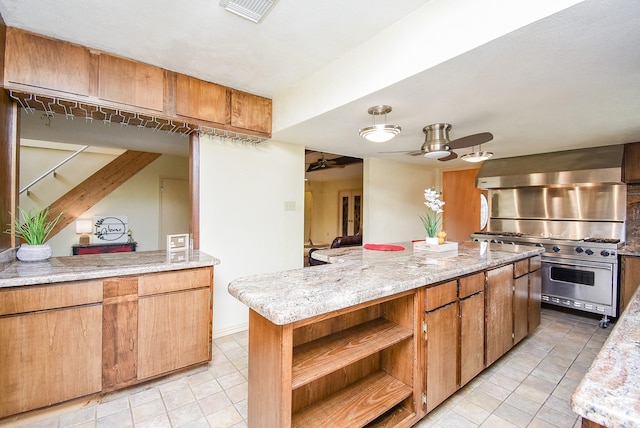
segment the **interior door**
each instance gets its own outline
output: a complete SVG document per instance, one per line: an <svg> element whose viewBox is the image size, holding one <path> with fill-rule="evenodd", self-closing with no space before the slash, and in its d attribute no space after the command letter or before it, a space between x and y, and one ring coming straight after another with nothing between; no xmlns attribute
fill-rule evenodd
<svg viewBox="0 0 640 428"><path fill-rule="evenodd" d="M456 242L463 241L468 241L471 233L481 230L481 197L482 191L475 186L475 179L479 169L472 169L453 171L445 171L443 174L443 201L445 202L443 216L444 222L442 228L447 234L447 240Z"/></svg>
<svg viewBox="0 0 640 428"><path fill-rule="evenodd" d="M166 250L166 236L170 234L190 233L190 222L191 210L189 196L189 184L187 179L165 178L160 178L160 212L159 249Z"/></svg>
<svg viewBox="0 0 640 428"><path fill-rule="evenodd" d="M362 193L361 189L356 191L343 191L339 192L339 211L340 236L347 236L359 234L361 230L362 220Z"/></svg>

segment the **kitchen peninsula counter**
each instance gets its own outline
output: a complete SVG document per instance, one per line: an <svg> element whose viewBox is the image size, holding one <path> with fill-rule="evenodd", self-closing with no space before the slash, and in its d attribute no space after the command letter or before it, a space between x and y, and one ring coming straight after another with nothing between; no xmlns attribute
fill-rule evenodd
<svg viewBox="0 0 640 428"><path fill-rule="evenodd" d="M314 251L312 257L330 264L240 278L229 284L229 292L249 307L249 373L248 426L309 427L339 426L406 427L414 424L499 358L521 339L536 329L540 321L540 269L542 248L477 242L460 242L457 251L439 252L415 249L412 242L404 242L402 251L378 251L352 247Z"/></svg>
<svg viewBox="0 0 640 428"><path fill-rule="evenodd" d="M220 260L198 251L177 254L164 251L148 251L59 257L40 262L12 262L0 272L0 362L0 419L63 402L121 389L172 373L205 364L211 360L213 270Z"/></svg>
<svg viewBox="0 0 640 428"><path fill-rule="evenodd" d="M404 251L383 251L367 250L359 246L315 251L311 257L330 264L241 278L229 284L230 294L274 324L283 325L424 286L542 254L543 249L537 247L500 244L490 244L470 241L459 243L457 252L436 252L414 249L411 241L397 244L404 247Z"/></svg>
<svg viewBox="0 0 640 428"><path fill-rule="evenodd" d="M613 330L576 390L572 397L572 408L574 412L594 423L609 427L640 427L640 354L638 350L640 343L640 288L638 288L627 307L616 323Z"/></svg>
<svg viewBox="0 0 640 428"><path fill-rule="evenodd" d="M187 253L187 256L177 261L171 261L170 253L163 251L149 251L73 256L53 257L45 261L37 262L26 262L16 261L8 265L4 270L0 271L0 288L33 285L40 285L52 283L95 279L118 276L145 274L218 265L221 261L200 251L197 250Z"/></svg>

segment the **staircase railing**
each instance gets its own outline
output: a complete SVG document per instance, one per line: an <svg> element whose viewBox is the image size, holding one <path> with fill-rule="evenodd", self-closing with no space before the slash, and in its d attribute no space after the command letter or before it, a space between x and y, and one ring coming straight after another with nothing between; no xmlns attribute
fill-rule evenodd
<svg viewBox="0 0 640 428"><path fill-rule="evenodd" d="M60 167L85 150L90 146L85 145L69 156L51 168L28 184L19 191L19 195L27 191L27 195L29 195L29 189L34 185L43 179L50 174L53 173L54 178L56 173L55 171Z"/></svg>

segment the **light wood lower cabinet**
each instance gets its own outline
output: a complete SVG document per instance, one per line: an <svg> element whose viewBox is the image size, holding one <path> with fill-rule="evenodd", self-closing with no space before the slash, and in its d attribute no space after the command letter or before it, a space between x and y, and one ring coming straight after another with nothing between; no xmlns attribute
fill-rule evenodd
<svg viewBox="0 0 640 428"><path fill-rule="evenodd" d="M372 302L353 308L283 326L273 324L254 311L250 311L249 346L249 399L248 422L251 427L281 427L374 426L409 426L417 420L418 385L416 372L417 350L414 343L418 327L416 316L417 299L415 291L404 295Z"/></svg>
<svg viewBox="0 0 640 428"><path fill-rule="evenodd" d="M485 305L485 296L483 291L460 300L460 387L464 386L485 368L484 357Z"/></svg>
<svg viewBox="0 0 640 428"><path fill-rule="evenodd" d="M102 390L102 375L100 354L102 346L102 307L99 303L90 305L9 316L0 318L0 398L0 417L7 416L98 392Z"/></svg>
<svg viewBox="0 0 640 428"><path fill-rule="evenodd" d="M203 267L169 272L35 286L0 288L0 418L100 392L112 391L210 360L211 350L213 267Z"/></svg>
<svg viewBox="0 0 640 428"><path fill-rule="evenodd" d="M140 298L138 302L138 332L139 346L137 364L137 379L145 379L202 362L210 359L209 330L211 307L211 293L207 288Z"/></svg>

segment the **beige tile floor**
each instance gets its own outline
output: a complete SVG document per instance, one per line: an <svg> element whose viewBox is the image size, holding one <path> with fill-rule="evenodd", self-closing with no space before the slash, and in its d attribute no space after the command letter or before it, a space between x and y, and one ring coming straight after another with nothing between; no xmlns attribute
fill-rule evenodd
<svg viewBox="0 0 640 428"><path fill-rule="evenodd" d="M613 325L607 329L600 329L596 318L543 309L541 325L534 335L525 339L502 358L419 422L416 427L456 428L473 427L550 427L571 428L580 426L580 418L571 411L569 403L570 396L606 339ZM0 426L37 428L50 427L146 428L181 427L246 427L247 411L247 333L243 332L214 340L212 361L209 366L161 381L110 394L83 406L77 404L45 411L21 421L4 421Z"/></svg>

